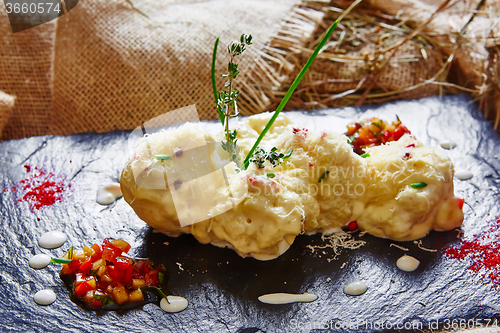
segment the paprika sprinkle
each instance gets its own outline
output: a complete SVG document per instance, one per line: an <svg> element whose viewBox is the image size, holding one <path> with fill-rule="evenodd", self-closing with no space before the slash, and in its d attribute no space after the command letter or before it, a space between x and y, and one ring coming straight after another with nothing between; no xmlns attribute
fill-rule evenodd
<svg viewBox="0 0 500 333"><path fill-rule="evenodd" d="M44 169L36 167L33 168L28 165L23 165L27 173L29 173L29 177L21 180L17 185L12 188L16 192L18 188L22 190L22 197L16 201L20 202L24 201L29 202L31 210L38 210L42 207L51 205L62 200L64 192L72 185L66 185L63 179L59 179L51 172L47 173Z"/></svg>
<svg viewBox="0 0 500 333"><path fill-rule="evenodd" d="M446 257L452 259L464 260L468 259L471 264L466 268L476 274L480 274L482 278L490 278L497 289L500 285L500 235L498 232L500 225L500 217L497 218L491 222L490 227L483 235L474 235L474 240L465 240L461 239L459 247L447 247L443 249L443 251Z"/></svg>

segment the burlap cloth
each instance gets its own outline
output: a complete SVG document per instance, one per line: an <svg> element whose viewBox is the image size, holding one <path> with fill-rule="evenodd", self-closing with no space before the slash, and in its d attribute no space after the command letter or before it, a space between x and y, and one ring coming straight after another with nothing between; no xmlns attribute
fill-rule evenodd
<svg viewBox="0 0 500 333"><path fill-rule="evenodd" d="M241 92L240 105L243 116L274 109L309 56L314 41L328 26L340 11L348 7L353 1L333 0L301 1L289 0L257 0L169 1L132 0L133 6L127 0L81 0L76 7L55 21L13 34L3 4L0 2L0 91L17 98L12 109L12 99L3 104L0 95L0 132L10 111L10 116L1 136L2 140L48 134L60 135L81 132L103 132L118 129L133 129L143 122L168 111L195 104L201 119L217 119L210 80L211 55L215 38L221 37L217 65L217 74L225 73L227 63L226 45L243 33L254 35L254 43L238 61L242 72L235 83ZM329 104L337 94L357 87L361 91L369 85L369 81L362 81L371 65L370 57L376 54L376 43L368 41L350 56L369 55L361 62L344 62L337 59L341 54L333 54L333 60L321 53L288 104L287 109L304 109L353 104L352 95L337 99ZM477 43L466 42L454 55L453 70L449 71L455 82L478 92L483 87L488 96L486 110L496 109L497 125L500 118L499 86L484 78L500 77L500 66L492 67L487 64L498 63L498 25L488 28L497 19L480 12L466 33L477 39ZM413 86L434 76L452 51L452 47L439 47L414 38L399 48L395 58L400 56L413 58L412 62L399 62L386 67L376 83L385 94ZM415 27L425 21L442 1L420 0L363 0L363 6L398 17L408 17ZM425 30L441 34L443 44L449 43L451 34L464 25L479 0L457 2L454 7L436 17ZM417 98L441 93L440 86L431 84L398 95L397 98ZM335 33L333 40L339 39L343 29L351 29L347 24ZM370 29L370 22L360 23ZM218 75L220 88L224 80ZM372 97L371 102L383 101Z"/></svg>
<svg viewBox="0 0 500 333"><path fill-rule="evenodd" d="M242 72L258 54L260 46L279 29L279 24L295 4L296 0L194 1L171 0L167 1L133 0L133 5L148 16L148 19L136 11L124 0L81 0L75 8L56 21L13 34L9 24L4 5L0 3L0 35L2 39L0 51L0 89L18 98L9 122L3 132L2 140L47 134L66 134L89 131L103 132L115 129L132 129L149 119L165 112L196 103L201 119L212 119L216 117L210 78L211 55L215 38L221 37L217 67L218 73L223 73L227 66L226 45L243 33L253 34L254 43L239 62Z"/></svg>

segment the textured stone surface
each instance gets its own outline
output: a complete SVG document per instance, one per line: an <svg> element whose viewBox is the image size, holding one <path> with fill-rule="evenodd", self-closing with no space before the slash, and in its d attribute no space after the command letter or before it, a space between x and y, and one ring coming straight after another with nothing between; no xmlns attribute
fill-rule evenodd
<svg viewBox="0 0 500 333"><path fill-rule="evenodd" d="M437 253L424 252L411 242L397 243L410 249L407 253L422 261L416 272L402 272L395 267L396 260L406 252L388 245L394 242L365 235L367 246L355 251L345 250L336 262L328 260L334 256L330 248L313 255L306 245L323 243L319 236L300 236L289 250L275 261L260 262L250 258L242 259L231 250L198 244L190 234L174 239L155 233L136 216L122 198L108 208L95 203L97 187L117 180L127 158L127 133L117 131L104 134L85 134L62 137L37 137L0 143L0 176L4 189L0 196L1 221L0 240L0 309L1 331L24 332L28 331L129 332L249 332L330 331L321 329L326 325L336 332L335 324L346 326L364 320L372 323L399 324L414 321L427 325L430 321L500 316L498 293L487 279L482 281L466 270L468 263L443 258L440 248L457 242L457 232L433 232L423 239L423 246L438 249ZM369 116L378 116L392 121L397 113L416 137L439 150L440 141L451 140L457 143L458 147L447 152L458 169L472 170L474 177L466 181L455 180L455 192L466 199L464 230L468 236L486 227L492 218L499 215L500 153L500 138L467 98L459 96L399 102L371 108L355 109L324 110L313 113L292 112L287 114L301 126L316 130L330 129L342 133L348 122ZM152 258L165 264L170 272L169 288L172 293L188 298L190 304L184 312L170 315L151 303L138 310L121 313L112 312L96 313L83 310L70 301L58 276L59 266L54 264L38 271L27 266L30 256L40 253L60 256L72 245L79 247L101 241L104 237L123 238L132 245L131 255ZM27 175L24 164L41 167L65 177L72 186L62 202L33 211L10 188ZM270 292L313 293L320 297L313 303L272 306L260 303L256 297ZM37 240L40 235L49 230L60 230L68 234L68 242L60 248L48 251L38 247ZM37 291L46 288L53 289L59 298L50 306L37 306L32 297ZM355 297L344 295L344 285L357 280L364 280L369 288L365 294ZM368 324L342 331L373 331ZM207 127L218 129L219 124L207 123Z"/></svg>

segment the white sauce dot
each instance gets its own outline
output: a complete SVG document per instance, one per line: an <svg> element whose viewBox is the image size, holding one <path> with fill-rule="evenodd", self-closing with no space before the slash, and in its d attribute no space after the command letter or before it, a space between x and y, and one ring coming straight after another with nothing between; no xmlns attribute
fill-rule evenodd
<svg viewBox="0 0 500 333"><path fill-rule="evenodd" d="M412 256L404 255L398 259L396 263L397 267L402 270L405 271L409 272L413 271L417 269L420 263L421 262Z"/></svg>
<svg viewBox="0 0 500 333"><path fill-rule="evenodd" d="M178 296L167 296L167 299L163 298L162 299L160 303L160 306L164 311L173 313L182 311L183 310L188 306L188 302L185 298Z"/></svg>
<svg viewBox="0 0 500 333"><path fill-rule="evenodd" d="M467 180L472 178L473 176L472 172L465 170L460 170L462 171L457 171L455 174L456 177L461 180Z"/></svg>
<svg viewBox="0 0 500 333"><path fill-rule="evenodd" d="M43 254L39 254L34 256L29 259L29 266L35 269L40 269L46 267L50 262L51 258L49 255Z"/></svg>
<svg viewBox="0 0 500 333"><path fill-rule="evenodd" d="M440 144L442 148L450 150L451 149L455 148L458 145L454 142L450 141L443 141L445 142L441 142Z"/></svg>
<svg viewBox="0 0 500 333"><path fill-rule="evenodd" d="M366 293L367 288L366 284L362 281L357 281L351 283L346 286L345 285L344 291L346 294L355 296L363 294L365 291Z"/></svg>
<svg viewBox="0 0 500 333"><path fill-rule="evenodd" d="M122 195L121 189L119 183L113 183L104 186L98 189L97 194L96 200L98 204L104 205L108 205L113 203L117 199L121 197Z"/></svg>
<svg viewBox="0 0 500 333"><path fill-rule="evenodd" d="M44 234L39 238L38 243L40 247L48 249L51 249L59 247L65 243L67 239L67 236L63 233L59 231L51 231Z"/></svg>
<svg viewBox="0 0 500 333"><path fill-rule="evenodd" d="M37 292L34 296L34 300L37 304L42 305L48 305L53 303L56 299L56 294L51 290L42 290Z"/></svg>
<svg viewBox="0 0 500 333"><path fill-rule="evenodd" d="M270 304L286 304L298 302L310 302L315 301L318 297L317 295L308 293L300 294L275 293L274 293L270 294L263 295L257 298L263 303Z"/></svg>

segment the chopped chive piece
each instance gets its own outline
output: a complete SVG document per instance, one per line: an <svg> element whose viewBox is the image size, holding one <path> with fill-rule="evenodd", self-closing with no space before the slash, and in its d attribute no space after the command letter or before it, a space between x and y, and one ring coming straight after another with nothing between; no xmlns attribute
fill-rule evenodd
<svg viewBox="0 0 500 333"><path fill-rule="evenodd" d="M283 157L283 159L289 158L292 154L293 152L293 150L290 150L290 151L286 153Z"/></svg>
<svg viewBox="0 0 500 333"><path fill-rule="evenodd" d="M70 264L73 260L74 259L57 258L52 258L50 261L50 263L68 264Z"/></svg>
<svg viewBox="0 0 500 333"><path fill-rule="evenodd" d="M163 284L164 282L164 273L160 272L158 272L158 280L160 284Z"/></svg>
<svg viewBox="0 0 500 333"><path fill-rule="evenodd" d="M214 47L212 57L211 76L213 92L217 109L221 123L224 125L224 120L225 120L223 111L219 105L218 100L219 100L218 93L216 85L215 69L216 61L217 48L219 43L219 38L217 38L214 44Z"/></svg>
<svg viewBox="0 0 500 333"><path fill-rule="evenodd" d="M365 158L370 157L370 154L369 153L365 153L361 155L360 156L360 157Z"/></svg>
<svg viewBox="0 0 500 333"><path fill-rule="evenodd" d="M414 183L410 185L413 188L423 188L427 186L428 185L424 182L420 182L418 183Z"/></svg>
<svg viewBox="0 0 500 333"><path fill-rule="evenodd" d="M68 259L73 259L73 246L71 246L68 251Z"/></svg>
<svg viewBox="0 0 500 333"><path fill-rule="evenodd" d="M325 171L321 176L318 181L318 183L322 182L326 177L329 173L329 171Z"/></svg>
<svg viewBox="0 0 500 333"><path fill-rule="evenodd" d="M154 155L154 157L158 160L172 160L171 156L170 155L166 155L167 154L163 155Z"/></svg>
<svg viewBox="0 0 500 333"><path fill-rule="evenodd" d="M275 174L273 173L267 173L267 178L274 178L275 176Z"/></svg>
<svg viewBox="0 0 500 333"><path fill-rule="evenodd" d="M259 136L243 162L242 169L247 169L253 154L265 135L272 126L275 121L295 90L305 74L308 69L335 29L337 26L338 22L337 19L327 31L322 39L315 49L313 53L308 60L295 79L271 118L264 129Z"/></svg>
<svg viewBox="0 0 500 333"><path fill-rule="evenodd" d="M159 288L155 286L149 285L151 286L147 286L140 288L142 292L142 290L151 290L155 292L159 293L159 295L163 298L167 299L167 297L163 291ZM167 301L168 303L168 300Z"/></svg>

